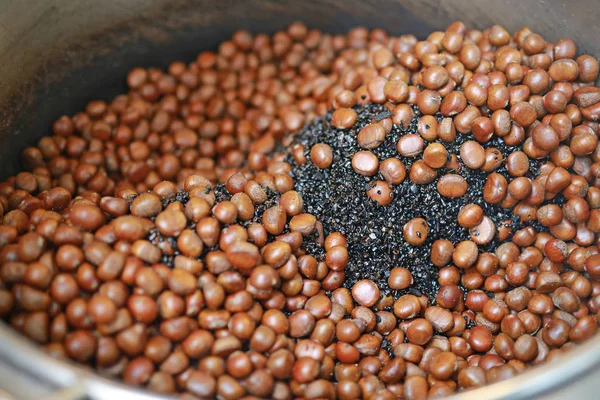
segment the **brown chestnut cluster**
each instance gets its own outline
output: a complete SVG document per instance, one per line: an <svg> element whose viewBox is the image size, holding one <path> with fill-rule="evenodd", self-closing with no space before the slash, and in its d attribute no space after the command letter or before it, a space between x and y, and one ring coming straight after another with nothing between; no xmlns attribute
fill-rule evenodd
<svg viewBox="0 0 600 400"><path fill-rule="evenodd" d="M82 113L57 119L50 135L23 151L23 172L0 183L0 317L55 356L93 365L101 374L158 392L189 398L339 398L416 399L441 397L512 377L540 363L559 360L563 352L596 334L600 304L600 149L598 145L600 90L593 86L599 71L598 59L580 54L570 38L551 43L525 27L512 35L498 24L479 32L457 22L421 41L412 35L394 37L379 29L354 28L346 35L330 35L295 23L271 36L238 31L214 52L202 52L192 63L173 62L167 70L136 68L127 75L128 92L110 101L91 101ZM470 190L460 168L486 172L480 204L466 204L456 216L459 226L469 230L471 240L435 239L429 256L437 271L439 289L433 302L417 292L392 297L366 276L347 288L344 281L350 257L345 232L329 232L306 208L305 200L295 189L287 154L299 165L311 162L325 173L340 160L328 143L289 146L296 131L332 110L331 124L342 132L351 132L361 151L346 156L356 174L374 178L365 194L384 207L392 203L392 188L408 178L414 185L432 185L445 199L458 199ZM532 223L515 232L494 223L484 210L483 203L510 210L520 221ZM416 216L402 227L405 241L417 247L427 241L429 221ZM417 118L417 132L404 135L395 143L396 155L380 160L375 153L394 127L405 129ZM357 106L381 104L389 114L355 131ZM414 283L412 272L403 266L389 266L388 288L408 291ZM497 138L512 149L506 156L487 142ZM541 165L537 177L528 173L533 160ZM461 139L458 153L446 150ZM497 241L493 252L479 247ZM410 169L400 159L411 159Z"/></svg>

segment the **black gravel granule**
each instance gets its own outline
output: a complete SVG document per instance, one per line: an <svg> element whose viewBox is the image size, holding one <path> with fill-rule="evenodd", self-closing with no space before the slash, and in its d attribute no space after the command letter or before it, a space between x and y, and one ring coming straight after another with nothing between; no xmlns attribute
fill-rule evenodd
<svg viewBox="0 0 600 400"><path fill-rule="evenodd" d="M480 205L497 226L509 219L514 232L528 224L519 223L519 218L513 215L511 210L488 204L482 200L482 190L488 173L465 167L460 160L459 149L462 143L473 139L472 135L457 134L456 142L450 143L441 142L450 154L457 154L461 166L459 172L468 182L468 192L460 198L449 199L440 195L436 187L437 179L429 185L414 185L408 177L408 171L412 163L422 157L408 158L400 156L397 151L397 141L404 134L417 133L418 109L414 107L415 115L409 127L402 128L395 125L382 144L372 151L380 161L393 157L401 159L407 169L407 178L400 185L392 186L394 200L387 206L381 206L365 195L371 181L384 179L378 174L372 177L365 177L355 172L351 165L352 156L360 150L356 138L359 130L369 123L389 117L390 113L384 106L371 104L363 107L355 106L359 116L355 125L346 131L331 126L331 113L307 126L293 137L292 144L303 144L308 160L311 147L320 142L329 144L333 151L333 165L328 169L319 169L310 161L301 166L296 164L292 156L288 155L287 160L291 165L295 188L303 197L306 211L316 216L323 224L325 234L338 231L347 236L350 259L346 271L345 287L351 288L357 280L368 278L374 281L385 296L391 294L395 298L405 293L424 294L434 303L439 287L437 280L437 269L430 261L431 244L437 239L444 238L456 243L470 239L468 231L457 224L457 214L464 205L471 203ZM430 227L427 241L421 246L413 246L404 241L402 231L406 222L415 217L424 217ZM399 265L410 270L415 281L411 288L401 291L390 290L387 284L390 269ZM506 145L502 140L495 138L482 146L498 148L505 157L519 148ZM538 173L541 162L532 160L528 178L534 178ZM486 246L480 246L480 251L494 251L499 243L494 241ZM495 171L504 175L510 183L511 179L504 166ZM447 170L443 168L438 171L438 178L446 174ZM542 226L534 222L537 231L546 230Z"/></svg>

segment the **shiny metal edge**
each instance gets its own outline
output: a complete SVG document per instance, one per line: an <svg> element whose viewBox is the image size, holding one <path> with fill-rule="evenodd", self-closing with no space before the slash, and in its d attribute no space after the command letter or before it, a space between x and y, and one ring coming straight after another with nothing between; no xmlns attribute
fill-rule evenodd
<svg viewBox="0 0 600 400"><path fill-rule="evenodd" d="M543 363L513 378L469 391L462 392L447 399L454 400L493 400L508 399L512 400L542 398L551 391L561 387L575 387L579 381L591 374L598 376L598 385L600 385L600 340L600 334L596 334L594 337L570 350L552 362ZM599 398L600 394L596 393L594 395L586 398ZM595 386L591 391L596 391L599 386Z"/></svg>
<svg viewBox="0 0 600 400"><path fill-rule="evenodd" d="M14 330L4 322L0 320L0 362L11 364L20 368L39 378L55 385L57 389L74 386L82 387L82 391L86 394L86 398L95 399L108 399L133 398L137 400L159 400L171 397L155 394L145 390L125 385L126 384L108 379L72 362L54 358L47 354L34 343Z"/></svg>
<svg viewBox="0 0 600 400"><path fill-rule="evenodd" d="M0 361L10 363L23 369L42 379L48 380L59 388L73 386L82 386L88 397L94 399L109 399L129 397L141 400L157 400L169 398L102 377L85 368L71 362L53 358L41 350L36 345L4 323L0 321ZM600 364L600 334L569 351L556 362L542 364L518 376L511 379L454 395L449 398L453 400L506 399L521 399L537 397L557 387L573 385L590 373L599 372L597 368Z"/></svg>

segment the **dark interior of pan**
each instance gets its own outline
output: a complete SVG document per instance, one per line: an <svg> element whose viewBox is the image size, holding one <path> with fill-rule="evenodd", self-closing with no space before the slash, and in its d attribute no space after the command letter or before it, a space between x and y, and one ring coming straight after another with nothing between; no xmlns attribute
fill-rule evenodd
<svg viewBox="0 0 600 400"><path fill-rule="evenodd" d="M0 0L0 180L15 174L20 170L19 155L24 148L35 144L41 136L49 134L52 121L63 114L71 115L84 108L87 102L94 99L108 100L125 90L124 77L129 68L140 66L165 68L174 60L192 61L200 50L215 49L219 42L228 38L237 29L243 28L255 32L271 33L299 19L310 27L333 33L340 33L358 25L381 28L394 35L412 33L423 39L430 31L442 29L454 20L463 20L469 27L482 28L498 22L513 32L525 25L552 41L569 36L578 44L580 52L600 54L597 1L537 0L533 1L433 0L305 0L301 1L247 0L106 0L102 1L42 0L17 1Z"/></svg>

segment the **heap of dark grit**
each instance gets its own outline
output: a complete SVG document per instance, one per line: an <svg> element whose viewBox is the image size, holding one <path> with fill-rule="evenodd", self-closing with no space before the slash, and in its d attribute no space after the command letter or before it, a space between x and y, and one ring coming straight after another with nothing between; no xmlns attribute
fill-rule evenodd
<svg viewBox="0 0 600 400"><path fill-rule="evenodd" d="M417 134L417 122L420 114L417 108L410 126L402 128L395 125L382 144L372 151L380 161L393 157L401 159L407 170L407 177L401 185L392 186L394 200L387 206L381 206L365 195L371 181L384 179L378 174L371 177L365 177L355 172L351 165L352 156L360 150L356 138L359 131L374 119L379 120L391 115L383 105L370 105L355 108L359 116L355 125L350 130L337 129L331 125L331 113L308 126L294 136L292 144L303 144L308 159L311 146L320 142L329 144L333 151L333 165L328 169L319 169L310 161L301 166L296 164L292 156L288 156L287 161L291 164L295 188L303 197L306 211L316 216L323 224L325 234L338 231L347 236L350 259L346 271L345 287L350 288L360 279L370 279L376 283L384 295L392 294L396 298L404 293L425 294L433 303L439 287L437 280L437 268L430 261L431 244L437 239L447 239L455 243L469 239L469 231L457 224L457 214L464 205L471 203L479 204L498 227L509 219L513 233L530 223L521 223L511 210L488 204L482 199L482 190L488 174L480 170L471 170L462 164L459 172L468 182L467 194L459 198L451 199L441 196L436 188L437 179L428 185L414 185L408 177L408 172L412 163L422 157L409 158L398 155L396 144L401 136L410 133ZM421 246L412 246L403 239L402 230L405 223L416 217L424 217L430 227L427 241ZM387 284L390 269L400 265L410 270L415 281L411 288L401 291L390 290ZM495 136L490 142L482 144L485 148L495 147L502 152L504 158L519 148L507 145ZM459 134L453 143L443 143L449 154L459 155L459 148L463 142L474 139L472 135ZM539 173L540 161L530 160L531 168L527 176L532 179ZM501 243L495 240L485 246L480 246L480 251L492 251ZM510 179L505 166L495 171ZM443 168L438 171L438 178L446 174L447 170ZM539 231L546 229L534 221L535 228Z"/></svg>

